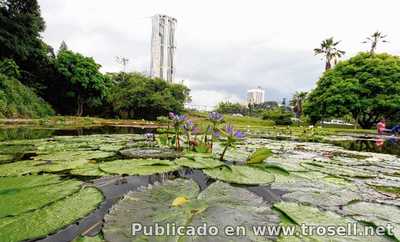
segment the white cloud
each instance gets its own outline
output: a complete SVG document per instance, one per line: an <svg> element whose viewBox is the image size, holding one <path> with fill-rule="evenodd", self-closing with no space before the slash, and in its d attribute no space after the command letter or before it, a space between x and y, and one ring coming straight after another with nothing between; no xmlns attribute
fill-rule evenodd
<svg viewBox="0 0 400 242"><path fill-rule="evenodd" d="M185 81L192 90L193 99L212 105L229 95L244 100L247 88L261 86L265 88L268 100L279 100L284 97L289 97L297 90L310 90L323 71L324 63L317 57L313 56L313 48L317 47L322 39L333 36L342 41L341 48L347 51L346 58L369 48L360 42L373 31L380 30L387 34L390 43L379 46L377 50L400 54L400 32L398 28L398 11L400 4L399 0L352 0L325 1L321 0L282 0L278 1L258 0L205 0L201 1L163 0L132 1L122 0L108 1L104 0L39 0L47 25L47 29L43 36L48 43L57 48L63 39L71 49L93 57L103 66L102 71L117 71L123 68L115 62L115 56L123 56L130 59L128 70L148 71L150 59L151 16L157 13L172 15L178 19L177 38L177 76ZM205 93L213 94L216 98L203 99Z"/></svg>

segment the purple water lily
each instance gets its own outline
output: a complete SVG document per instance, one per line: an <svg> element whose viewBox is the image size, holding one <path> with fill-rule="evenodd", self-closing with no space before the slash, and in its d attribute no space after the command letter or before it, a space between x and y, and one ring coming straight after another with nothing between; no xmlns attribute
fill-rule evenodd
<svg viewBox="0 0 400 242"><path fill-rule="evenodd" d="M217 112L210 112L208 115L209 119L213 122L222 122L224 118L223 115Z"/></svg>

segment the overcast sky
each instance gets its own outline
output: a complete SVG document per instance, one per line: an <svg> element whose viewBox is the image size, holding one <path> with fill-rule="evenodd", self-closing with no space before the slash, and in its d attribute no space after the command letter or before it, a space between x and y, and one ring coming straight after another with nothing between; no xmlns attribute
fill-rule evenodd
<svg viewBox="0 0 400 242"><path fill-rule="evenodd" d="M334 1L318 0L216 0L151 0L139 1L117 0L39 0L47 27L43 36L46 41L56 49L64 39L70 49L95 58L102 66L102 72L122 71L122 67L115 60L116 55L129 58L128 71L149 72L150 61L151 16L155 14L166 14L177 18L177 73L176 80L182 80L192 90L193 104L214 105L220 101L244 101L247 89L261 86L266 90L266 100L280 100L284 97L290 98L295 91L306 91L312 89L323 70L324 64L320 58L313 55L313 49L319 46L321 40L333 36L338 40L342 40L340 47L347 52L345 58L349 58L360 51L367 50L369 46L361 43L366 36L377 30L387 34L389 43L378 46L378 50L400 55L400 0L338 0Z"/></svg>

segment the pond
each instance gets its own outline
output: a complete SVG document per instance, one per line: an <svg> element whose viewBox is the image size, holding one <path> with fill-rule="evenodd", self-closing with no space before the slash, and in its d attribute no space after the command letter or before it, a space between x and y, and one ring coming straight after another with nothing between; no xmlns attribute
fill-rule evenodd
<svg viewBox="0 0 400 242"><path fill-rule="evenodd" d="M395 228L392 236L385 227L386 234L360 237L350 235L331 238L324 235L307 235L309 241L395 241L400 238L400 161L396 154L396 144L384 143L388 150L374 150L375 145L372 140L365 140L355 137L350 141L336 141L332 144L291 140L281 140L250 136L227 151L224 163L217 159L224 148L220 142L213 145L213 154L194 153L190 152L178 153L143 135L157 130L125 127L97 127L77 130L22 129L0 130L1 137L8 140L0 143L0 241L44 241L48 242L71 241L119 242L148 240L153 241L266 241L270 240L289 241L301 241L298 236L268 235L257 235L252 229L251 225L276 226L283 224L297 228L301 223L325 226L333 224L343 226L354 222L361 228L391 224ZM231 237L222 233L217 236L189 237L183 235L168 237L156 237L147 235L142 231L132 236L131 225L138 222L150 226L156 223L162 225L174 224L197 227L205 223L215 226L221 232L225 226L243 225L248 233ZM272 155L258 164L247 164L248 157L260 148L269 149Z"/></svg>

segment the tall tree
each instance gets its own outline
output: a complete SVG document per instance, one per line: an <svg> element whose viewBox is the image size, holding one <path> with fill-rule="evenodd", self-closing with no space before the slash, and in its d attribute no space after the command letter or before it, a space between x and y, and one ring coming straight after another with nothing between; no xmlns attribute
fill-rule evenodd
<svg viewBox="0 0 400 242"><path fill-rule="evenodd" d="M62 99L64 97L66 101L69 97L73 99L73 104L76 108L76 115L81 116L85 113L85 109L101 105L107 94L109 87L108 79L99 72L101 66L95 62L93 58L86 57L78 53L66 50L59 53L55 64L58 71L62 76L63 87L59 91L58 96L56 93L58 99Z"/></svg>
<svg viewBox="0 0 400 242"><path fill-rule="evenodd" d="M333 64L337 64L338 59L342 57L345 53L345 51L343 51L337 48L338 44L339 46L340 41L334 41L333 37L332 37L322 41L321 44L320 48L315 48L314 51L315 55L323 55L325 59L325 70L327 70L331 69L332 65Z"/></svg>
<svg viewBox="0 0 400 242"><path fill-rule="evenodd" d="M372 34L372 35L367 37L365 41L361 42L364 43L369 43L371 44L370 53L371 55L375 54L376 49L379 42L385 43L389 42L388 41L384 39L388 36L386 35L385 35L378 31L377 31Z"/></svg>
<svg viewBox="0 0 400 242"><path fill-rule="evenodd" d="M59 48L58 52L60 52L68 50L68 47L65 41L62 41Z"/></svg>
<svg viewBox="0 0 400 242"><path fill-rule="evenodd" d="M290 103L293 108L293 110L295 113L297 118L299 118L302 116L303 112L303 106L304 102L306 99L308 93L306 92L296 92L293 96Z"/></svg>
<svg viewBox="0 0 400 242"><path fill-rule="evenodd" d="M46 83L49 75L46 71L51 69L50 58L53 56L52 49L42 41L40 34L45 30L45 23L42 17L39 5L37 0L2 0L0 6L0 59L13 59L21 69L21 76L20 80L25 84L35 88L37 90L42 90L46 88Z"/></svg>

